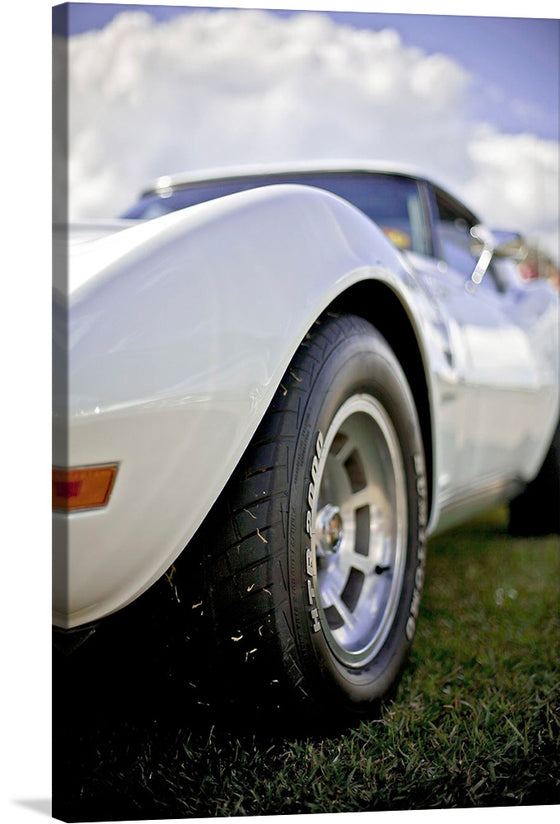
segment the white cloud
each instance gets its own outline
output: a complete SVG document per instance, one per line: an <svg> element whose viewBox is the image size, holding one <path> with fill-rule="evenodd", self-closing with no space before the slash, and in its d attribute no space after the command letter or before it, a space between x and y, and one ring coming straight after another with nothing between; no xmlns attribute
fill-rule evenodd
<svg viewBox="0 0 560 824"><path fill-rule="evenodd" d="M139 190L154 177L165 173L226 164L337 157L365 157L414 163L451 185L494 222L550 236L558 229L558 199L552 190L558 179L558 145L529 136L511 137L467 121L466 96L471 78L461 66L444 54L429 55L403 44L397 32L359 30L333 23L325 14L303 13L283 19L263 10L197 11L157 25L145 12L123 12L103 30L73 37L69 45L70 87L70 216L115 216L133 201Z"/></svg>
<svg viewBox="0 0 560 824"><path fill-rule="evenodd" d="M525 228L529 233L540 237L553 254L558 258L559 188L559 146L551 141L544 141L532 135L504 135L482 127L470 141L469 150L474 163L475 175L464 187L465 195L493 225L518 226Z"/></svg>

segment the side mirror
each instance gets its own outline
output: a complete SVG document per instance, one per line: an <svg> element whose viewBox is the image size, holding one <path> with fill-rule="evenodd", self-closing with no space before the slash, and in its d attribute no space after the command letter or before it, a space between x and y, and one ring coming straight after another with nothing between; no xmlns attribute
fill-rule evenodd
<svg viewBox="0 0 560 824"><path fill-rule="evenodd" d="M479 224L469 229L472 240L470 247L471 254L478 259L474 270L471 276L471 281L476 285L480 284L488 268L493 257L504 259L511 259L517 262L524 260L527 255L527 248L519 234L514 232L494 231L483 225Z"/></svg>

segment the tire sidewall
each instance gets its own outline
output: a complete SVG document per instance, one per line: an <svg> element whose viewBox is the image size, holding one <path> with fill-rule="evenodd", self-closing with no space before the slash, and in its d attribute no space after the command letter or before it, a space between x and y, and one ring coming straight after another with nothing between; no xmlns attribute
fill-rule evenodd
<svg viewBox="0 0 560 824"><path fill-rule="evenodd" d="M414 635L425 565L425 531L427 515L427 490L423 449L415 407L405 378L396 358L384 340L375 330L364 323L363 331L341 340L327 355L310 391L296 445L289 511L289 565L292 617L303 671L309 686L309 694L332 706L333 701L357 710L388 696L399 677ZM318 630L317 611L309 597L309 570L305 555L311 543L307 532L309 512L308 493L312 475L313 461L335 415L345 401L359 394L370 395L383 406L393 424L400 447L405 475L408 518L405 565L399 601L392 625L377 655L361 668L351 668L341 663L334 655L322 630Z"/></svg>

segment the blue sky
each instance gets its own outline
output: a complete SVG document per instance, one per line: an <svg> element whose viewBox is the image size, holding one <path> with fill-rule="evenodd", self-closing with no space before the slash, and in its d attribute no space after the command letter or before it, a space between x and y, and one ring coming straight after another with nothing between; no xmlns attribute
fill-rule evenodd
<svg viewBox="0 0 560 824"><path fill-rule="evenodd" d="M76 2L54 12L55 31L63 31L66 16L71 39L69 101L71 110L69 156L71 218L120 215L154 177L175 172L241 164L360 158L410 164L444 184L493 226L519 229L557 254L559 149L558 140L558 20L454 15L317 11L322 1L302 0L315 14L301 14L301 10L263 11L231 8L140 4L109 5ZM476 12L495 11L493 0L486 0ZM59 37L54 48L64 63L65 48ZM363 10L372 6L370 0L355 5ZM282 0L295 6L299 0Z"/></svg>
<svg viewBox="0 0 560 824"><path fill-rule="evenodd" d="M376 30L391 28L398 30L405 44L418 47L429 53L442 52L451 56L465 67L473 77L469 101L471 117L490 123L502 131L513 134L529 132L545 139L559 140L560 19L479 17L324 11L328 16L345 25ZM72 36L89 30L103 28L119 11L145 10L160 22L194 10L186 6L165 6L70 3L68 17L68 33ZM55 32L64 33L66 27L64 5L53 8L53 27ZM273 10L278 16L289 16L299 13L293 10Z"/></svg>

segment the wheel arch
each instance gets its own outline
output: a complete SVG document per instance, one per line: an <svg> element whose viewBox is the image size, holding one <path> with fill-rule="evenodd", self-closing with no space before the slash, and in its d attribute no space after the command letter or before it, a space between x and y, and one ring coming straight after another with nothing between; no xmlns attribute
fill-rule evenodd
<svg viewBox="0 0 560 824"><path fill-rule="evenodd" d="M428 498L429 516L432 514L434 502L434 445L433 422L427 371L418 337L410 317L400 298L388 284L380 280L367 280L356 283L335 298L327 308L326 312L349 313L362 317L373 325L385 338L395 354L404 372L413 395L419 419L424 446L428 484Z"/></svg>

